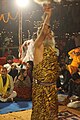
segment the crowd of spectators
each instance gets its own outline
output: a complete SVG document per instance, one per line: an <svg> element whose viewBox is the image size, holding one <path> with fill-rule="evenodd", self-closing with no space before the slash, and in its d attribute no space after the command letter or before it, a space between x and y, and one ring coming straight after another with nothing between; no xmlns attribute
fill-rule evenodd
<svg viewBox="0 0 80 120"><path fill-rule="evenodd" d="M73 95L79 96L77 97L80 98L80 42L80 38L75 36L74 38L73 36L71 37L65 36L63 39L59 40L58 41L56 37L55 39L56 43L56 47L58 51L58 60L60 67L60 74L58 79L56 83L56 88L57 86L58 93L66 94L69 96L67 97L68 99ZM14 63L13 59L15 58L12 53L8 55L7 54L7 59L6 63L7 65L0 66L1 70L6 70L6 75L7 73L10 77L11 75L11 80L13 84L13 91L15 91L15 95L11 97L7 96L6 97L7 91L8 93L10 89L10 85L6 86L8 87L5 94L3 96L2 88L0 88L0 99L3 103L4 102L11 98L11 100L23 100L21 99L31 100L32 98L32 84L33 78L32 74L33 68L33 61L28 61L25 63L21 63L21 61L18 63ZM75 52L77 57L78 59L79 57L79 61L76 61L76 63L78 63L77 69L72 74L68 67L68 65L72 65L71 64L74 59L75 58L71 58L71 56L69 54L70 51L75 49L79 50ZM3 81L3 90L6 84L4 79L2 79ZM2 74L2 72L0 72L0 77ZM1 79L0 81L1 83ZM6 68L8 69L5 69ZM15 99L12 99L13 98Z"/></svg>

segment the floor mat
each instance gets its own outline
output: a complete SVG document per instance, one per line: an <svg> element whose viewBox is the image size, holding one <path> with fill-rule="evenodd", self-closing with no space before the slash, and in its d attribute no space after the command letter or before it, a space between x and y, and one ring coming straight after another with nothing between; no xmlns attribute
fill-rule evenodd
<svg viewBox="0 0 80 120"><path fill-rule="evenodd" d="M0 114L4 114L8 113L13 112L24 110L27 110L32 108L32 101L21 101L19 102L12 102L0 103Z"/></svg>
<svg viewBox="0 0 80 120"><path fill-rule="evenodd" d="M62 111L64 112L60 112L58 116L58 120L80 120L80 116L78 116L68 111Z"/></svg>

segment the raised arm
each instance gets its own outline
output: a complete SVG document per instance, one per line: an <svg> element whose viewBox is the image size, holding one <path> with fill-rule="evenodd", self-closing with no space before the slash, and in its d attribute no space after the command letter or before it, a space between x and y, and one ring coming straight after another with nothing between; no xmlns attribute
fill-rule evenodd
<svg viewBox="0 0 80 120"><path fill-rule="evenodd" d="M74 49L73 49L67 53L73 58L75 56L76 56L80 55L80 48L76 48Z"/></svg>
<svg viewBox="0 0 80 120"><path fill-rule="evenodd" d="M52 9L50 7L46 6L44 9L46 16L44 20L44 22L41 29L40 33L35 41L35 45L34 43L35 47L40 47L45 39L46 36L49 32L48 28L50 27L50 23L51 13Z"/></svg>
<svg viewBox="0 0 80 120"><path fill-rule="evenodd" d="M74 49L68 52L68 53L72 59L74 57L75 53Z"/></svg>

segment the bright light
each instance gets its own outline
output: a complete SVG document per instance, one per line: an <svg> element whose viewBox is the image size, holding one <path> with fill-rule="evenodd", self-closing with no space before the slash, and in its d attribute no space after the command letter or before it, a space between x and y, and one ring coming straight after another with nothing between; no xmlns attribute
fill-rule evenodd
<svg viewBox="0 0 80 120"><path fill-rule="evenodd" d="M16 0L16 4L20 7L22 8L28 6L29 4L29 0Z"/></svg>

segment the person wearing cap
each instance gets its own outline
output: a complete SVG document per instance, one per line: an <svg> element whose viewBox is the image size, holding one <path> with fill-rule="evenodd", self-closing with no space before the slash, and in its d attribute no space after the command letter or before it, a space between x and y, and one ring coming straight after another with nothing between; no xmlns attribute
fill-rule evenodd
<svg viewBox="0 0 80 120"><path fill-rule="evenodd" d="M12 77L14 81L15 76L19 75L18 74L18 71L17 66L19 66L15 63L12 63L11 66L11 68L8 74L12 76Z"/></svg>
<svg viewBox="0 0 80 120"><path fill-rule="evenodd" d="M11 99L12 102L13 100L13 98L16 97L17 93L14 91L13 90L14 86L13 79L7 72L7 68L6 67L2 67L1 69L0 76L0 101L5 102Z"/></svg>

